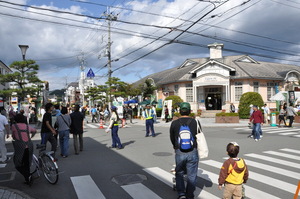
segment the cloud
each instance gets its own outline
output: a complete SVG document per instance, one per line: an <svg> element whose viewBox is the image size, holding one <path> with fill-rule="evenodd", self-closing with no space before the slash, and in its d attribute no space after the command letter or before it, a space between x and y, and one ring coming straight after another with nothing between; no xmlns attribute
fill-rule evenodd
<svg viewBox="0 0 300 199"><path fill-rule="evenodd" d="M299 58L284 53L299 54L299 39L298 28L300 24L298 17L300 3L287 2L283 5L281 1L274 0L266 1L249 1L242 6L240 1L229 1L219 8L209 14L197 23L192 24L208 13L214 7L211 3L196 1L177 0L171 1L161 0L153 1L146 0L142 1L131 1L124 4L115 4L111 11L116 14L119 20L129 22L125 23L113 21L111 31L111 54L113 60L119 60L112 63L113 76L119 77L123 81L131 83L149 74L180 65L188 58L208 57L209 51L207 45L214 42L224 43L225 49L233 50L238 52L224 52L224 55L241 54L245 52L266 55L283 59L277 60L254 56L258 60L262 60L295 64L299 64ZM96 74L96 81L99 85L106 81L108 70L105 66L108 58L104 56L108 38L107 21L67 14L67 12L97 17L101 17L101 8L104 13L106 8L72 1L67 3L46 1L42 4L35 0L35 6L45 10L17 6L5 3L0 3L0 33L0 41L2 50L0 59L8 65L14 61L23 59L18 44L30 45L25 58L36 60L40 67L39 75L41 79L49 81L51 89L62 88L68 82L77 81L80 74L79 68L81 52L84 52L85 58L86 71L91 67ZM20 0L13 3L30 4L31 1ZM265 51L256 47L261 47L278 52ZM250 48L247 44L250 44L256 48ZM49 10L56 10L61 12L54 12ZM174 39L172 43L166 44Z"/></svg>

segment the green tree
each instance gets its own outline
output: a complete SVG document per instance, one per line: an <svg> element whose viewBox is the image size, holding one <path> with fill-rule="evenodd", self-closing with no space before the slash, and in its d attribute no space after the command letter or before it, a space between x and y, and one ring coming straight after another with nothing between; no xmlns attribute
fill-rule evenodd
<svg viewBox="0 0 300 199"><path fill-rule="evenodd" d="M143 96L143 100L144 99L153 95L154 91L158 89L157 88L155 85L153 80L151 79L147 79L144 84L139 86L139 88L142 92Z"/></svg>
<svg viewBox="0 0 300 199"><path fill-rule="evenodd" d="M20 98L22 102L26 96L26 95L37 96L38 94L38 90L41 88L37 85L42 82L41 81L37 76L37 72L39 69L39 67L34 60L26 60L22 61L14 61L10 66L10 68L14 71L13 73L5 74L0 74L0 83L4 83L11 82L16 84L19 88L11 90L7 90L8 93L17 92L17 93Z"/></svg>
<svg viewBox="0 0 300 199"><path fill-rule="evenodd" d="M239 106L239 117L242 119L246 119L250 117L250 104L255 105L261 108L264 104L264 102L260 94L256 92L248 92L246 93L245 93L241 96Z"/></svg>
<svg viewBox="0 0 300 199"><path fill-rule="evenodd" d="M173 108L177 109L179 107L180 103L184 102L183 101L180 97L176 95L173 95L168 97L164 100L172 100L172 104Z"/></svg>

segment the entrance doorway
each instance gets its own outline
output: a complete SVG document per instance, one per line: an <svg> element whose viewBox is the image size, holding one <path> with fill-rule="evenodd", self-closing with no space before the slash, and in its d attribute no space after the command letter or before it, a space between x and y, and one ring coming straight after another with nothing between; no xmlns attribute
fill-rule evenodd
<svg viewBox="0 0 300 199"><path fill-rule="evenodd" d="M217 87L213 88L205 88L205 93L206 97L205 102L206 110L221 110L222 108L222 88L220 87Z"/></svg>

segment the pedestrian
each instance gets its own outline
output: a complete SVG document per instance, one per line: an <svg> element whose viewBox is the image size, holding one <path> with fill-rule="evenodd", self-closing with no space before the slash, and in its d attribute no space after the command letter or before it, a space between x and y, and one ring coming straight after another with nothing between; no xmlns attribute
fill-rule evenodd
<svg viewBox="0 0 300 199"><path fill-rule="evenodd" d="M164 110L165 115L165 119L166 123L169 122L169 110L166 104L165 106L165 112Z"/></svg>
<svg viewBox="0 0 300 199"><path fill-rule="evenodd" d="M51 151L55 152L52 155L55 160L55 154L57 146L57 141L54 136L54 135L58 134L57 133L53 127L52 122L52 112L54 108L53 104L51 103L47 103L45 106L45 113L43 116L41 130L41 144L47 145L47 141L49 141L51 145Z"/></svg>
<svg viewBox="0 0 300 199"><path fill-rule="evenodd" d="M176 164L175 171L176 188L178 195L178 199L186 199L184 198L193 199L194 197L194 193L197 181L198 163L199 160L197 148L197 142L193 142L193 144L189 150L182 150L179 143L179 139L181 130L182 126L188 126L191 134L191 138L196 141L197 127L197 121L189 116L191 111L190 104L186 102L180 103L180 112L181 116L179 119L172 121L170 128L170 139L174 149L175 149L175 160ZM184 175L187 175L186 180L186 187L185 184Z"/></svg>
<svg viewBox="0 0 300 199"><path fill-rule="evenodd" d="M264 104L263 111L264 109L264 123L267 124L268 124L268 122L270 115L269 117L270 111L270 110L267 106L267 104Z"/></svg>
<svg viewBox="0 0 300 199"><path fill-rule="evenodd" d="M86 115L87 108L83 106L82 107L81 112L83 115L84 119L86 122L87 124L88 122Z"/></svg>
<svg viewBox="0 0 300 199"><path fill-rule="evenodd" d="M154 122L153 118L154 116L154 112L151 108L149 103L148 105L147 103L146 108L144 112L144 117L146 121L145 120L146 128L146 136L144 137L149 137L150 131L151 130L152 137L153 137L157 136L155 135L154 126Z"/></svg>
<svg viewBox="0 0 300 199"><path fill-rule="evenodd" d="M36 129L26 124L23 119L23 115L19 113L15 117L15 121L16 123L12 125L11 130L12 130L12 134L14 151L14 156L13 161L14 159L15 168L24 176L26 184L31 185L33 181L33 179L30 172L30 166L32 162L33 150L34 152L33 145L31 139L36 133ZM30 133L32 134L30 137Z"/></svg>
<svg viewBox="0 0 300 199"><path fill-rule="evenodd" d="M61 115L61 112L59 104L55 104L54 107L53 111L52 112L52 123L54 129L54 125L56 124L57 117ZM54 134L54 136L58 143L58 132L55 136ZM60 144L57 144L57 145L58 146Z"/></svg>
<svg viewBox="0 0 300 199"><path fill-rule="evenodd" d="M262 114L260 110L258 110L258 107L254 105L253 108L254 112L252 114L250 118L250 122L253 122L253 128L254 136L253 134L255 141L261 140L262 136L261 124L262 126L263 124L263 118Z"/></svg>
<svg viewBox="0 0 300 199"><path fill-rule="evenodd" d="M59 135L59 139L61 152L61 156L64 158L68 157L69 142L69 138L71 122L71 118L66 107L62 107L61 110L61 115L57 116L56 123L57 130Z"/></svg>
<svg viewBox="0 0 300 199"><path fill-rule="evenodd" d="M107 132L109 132L109 128L111 131L112 143L111 148L123 149L123 147L121 143L120 139L118 135L119 123L120 119L117 112L117 107L113 106L111 108L111 113L110 122L106 131Z"/></svg>
<svg viewBox="0 0 300 199"><path fill-rule="evenodd" d="M156 106L154 105L152 105L152 109L154 114L153 119L154 123L157 123L157 119Z"/></svg>
<svg viewBox="0 0 300 199"><path fill-rule="evenodd" d="M224 184L223 199L241 199L243 196L243 188L242 184L247 182L249 173L248 174L248 169L246 164L244 160L242 158L238 158L239 149L239 145L235 142L232 142L227 145L227 149L226 150L229 157L223 164L220 170L219 178L218 180L219 185L218 187L221 191Z"/></svg>
<svg viewBox="0 0 300 199"><path fill-rule="evenodd" d="M8 121L6 117L0 114L0 148L1 156L0 163L5 163L9 161L10 159L11 158L7 157L7 149L5 145L5 135L6 133L6 138L10 138L9 137L10 130Z"/></svg>
<svg viewBox="0 0 300 199"><path fill-rule="evenodd" d="M108 106L105 107L104 116L104 123L106 124L108 121L110 117L110 112Z"/></svg>
<svg viewBox="0 0 300 199"><path fill-rule="evenodd" d="M9 111L9 115L8 113L9 117L10 126L15 122L14 119L15 115L16 117L16 112L14 111L14 107L12 106L10 106Z"/></svg>
<svg viewBox="0 0 300 199"><path fill-rule="evenodd" d="M131 106L128 106L127 114L129 119L130 123L133 124L132 120L133 116L133 111Z"/></svg>
<svg viewBox="0 0 300 199"><path fill-rule="evenodd" d="M79 155L79 150L82 151L83 151L83 122L84 118L82 113L80 112L79 111L79 105L74 105L73 107L73 111L70 115L71 119L71 124L70 133L73 134L74 148L75 154L78 155ZM78 148L78 144L79 142L79 146Z"/></svg>
<svg viewBox="0 0 300 199"><path fill-rule="evenodd" d="M297 114L293 108L293 104L291 103L290 102L290 106L287 107L286 110L287 119L289 119L289 123L288 127L292 127L293 122L294 120L294 116L298 115Z"/></svg>
<svg viewBox="0 0 300 199"><path fill-rule="evenodd" d="M281 127L280 123L281 125L281 121L283 121L285 126L287 126L286 123L285 119L286 111L285 109L284 111L283 105L280 105L279 118L278 127Z"/></svg>
<svg viewBox="0 0 300 199"><path fill-rule="evenodd" d="M97 123L97 110L95 105L91 110L90 113L91 111L92 118L92 122L91 120L92 123L95 122Z"/></svg>
<svg viewBox="0 0 300 199"><path fill-rule="evenodd" d="M230 105L230 111L231 113L235 113L235 106L232 102Z"/></svg>

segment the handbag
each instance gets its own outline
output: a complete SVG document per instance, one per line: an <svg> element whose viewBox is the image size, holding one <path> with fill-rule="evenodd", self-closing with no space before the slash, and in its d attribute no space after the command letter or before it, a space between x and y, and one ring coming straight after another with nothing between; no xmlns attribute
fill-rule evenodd
<svg viewBox="0 0 300 199"><path fill-rule="evenodd" d="M208 156L209 151L208 148L206 140L199 120L195 120L197 121L197 135L196 133L197 146L198 154L200 159L207 158Z"/></svg>

